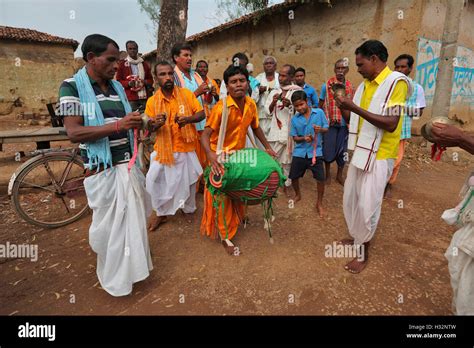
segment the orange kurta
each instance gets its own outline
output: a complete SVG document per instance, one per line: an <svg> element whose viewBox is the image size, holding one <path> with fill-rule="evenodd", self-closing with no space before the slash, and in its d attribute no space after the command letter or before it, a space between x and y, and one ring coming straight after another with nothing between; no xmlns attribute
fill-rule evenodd
<svg viewBox="0 0 474 348"><path fill-rule="evenodd" d="M189 152L197 150L195 141L191 142L186 142L183 137L182 132L175 120L176 115L183 116L191 116L203 109L199 102L192 92L186 89L182 88L176 86L170 99L168 99L162 92L161 88L151 97L147 101L145 113L147 115L151 118L155 118L158 113L165 112L167 113L167 117L166 122L171 129L171 136L172 140L170 145L172 148L172 152ZM176 94L176 89L179 89L183 100L180 100ZM196 135L197 140L197 133L193 124L190 128ZM157 147L158 137L155 146L155 151L160 151ZM188 110L192 115L186 115L186 110ZM179 104L181 103L186 103L186 107ZM156 101L162 99L162 104Z"/></svg>
<svg viewBox="0 0 474 348"><path fill-rule="evenodd" d="M206 235L212 238L217 238L217 231L220 233L221 239L232 239L235 235L244 213L244 207L242 203L234 201L223 195L225 210L223 214L219 203L218 230L215 225L215 210L210 192L205 187L204 196L204 208L201 226L201 234ZM224 145L224 151L239 150L245 148L248 126L255 130L259 125L256 104L250 97L246 96L244 110L243 114L231 96L227 96L228 117L228 121ZM217 143L223 110L222 99L213 107L205 125L213 130L210 138L210 149L215 152L217 148ZM224 223L224 215L227 225L227 234Z"/></svg>

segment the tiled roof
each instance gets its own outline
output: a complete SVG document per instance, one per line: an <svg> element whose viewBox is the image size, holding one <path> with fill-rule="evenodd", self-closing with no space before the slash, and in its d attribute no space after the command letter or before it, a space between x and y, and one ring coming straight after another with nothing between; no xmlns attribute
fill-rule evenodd
<svg viewBox="0 0 474 348"><path fill-rule="evenodd" d="M72 39L63 38L45 33L30 29L23 28L19 28L4 26L0 26L0 40L11 40L33 42L49 43L54 44L58 44L72 46L75 51L78 46L80 43Z"/></svg>
<svg viewBox="0 0 474 348"><path fill-rule="evenodd" d="M265 9L253 12L226 23L202 32L189 36L186 40L186 42L196 42L206 37L211 35L248 22L262 18L280 11L294 7L301 3L304 3L304 1L292 0L285 1L285 2L271 6ZM152 55L156 54L156 49L152 51L147 53L142 57L146 58Z"/></svg>

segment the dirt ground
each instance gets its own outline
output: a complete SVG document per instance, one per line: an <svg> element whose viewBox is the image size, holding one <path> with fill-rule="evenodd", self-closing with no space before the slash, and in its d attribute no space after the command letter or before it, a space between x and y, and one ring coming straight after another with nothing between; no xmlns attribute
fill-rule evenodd
<svg viewBox="0 0 474 348"><path fill-rule="evenodd" d="M88 244L88 231L91 215L63 228L47 230L28 225L14 214L7 195L0 196L0 243L37 244L40 250L37 263L26 259L0 259L0 315L50 315L54 314L77 315L235 315L288 315L451 315L451 286L444 253L455 230L440 219L441 212L458 204L458 193L469 170L469 163L461 162L450 163L442 162L432 163L418 145L410 144L392 198L384 201L380 223L372 244L368 267L360 275L352 275L342 268L350 259L325 257L325 246L348 235L342 211L343 188L334 181L325 191L326 218L320 219L315 212L316 183L307 175L302 182L303 199L291 209L283 194L275 201L274 244L270 244L264 227L261 206L249 207L251 224L238 232L235 241L242 253L238 256L228 256L218 242L199 236L199 225L202 212L202 194L198 198L198 209L193 219L189 221L180 213L149 236L154 268L148 279L136 284L131 295L116 299L101 289L96 274L96 256ZM0 159L2 176L8 177L15 164L8 160L18 147L6 147Z"/></svg>

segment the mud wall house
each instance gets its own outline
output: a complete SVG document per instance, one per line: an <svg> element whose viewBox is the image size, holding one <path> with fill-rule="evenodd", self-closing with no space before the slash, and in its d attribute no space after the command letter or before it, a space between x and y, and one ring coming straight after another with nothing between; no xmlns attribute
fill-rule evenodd
<svg viewBox="0 0 474 348"><path fill-rule="evenodd" d="M24 111L37 114L47 112L45 104L57 100L59 87L62 81L74 74L74 52L80 43L74 40L59 37L29 29L0 26L0 114L5 114L11 109L12 101L17 100L17 106L21 101L22 107L14 109L15 112Z"/></svg>
<svg viewBox="0 0 474 348"><path fill-rule="evenodd" d="M354 50L366 39L379 39L387 46L389 53L389 65L393 70L393 60L398 54L407 53L415 57L415 68L411 75L424 87L428 106L421 120L414 122L414 131L417 132L419 128L431 114L431 106L433 99L446 7L446 0L332 0L328 1L287 1L186 38L194 46L193 61L204 59L210 63L210 77L222 79L222 73L231 62L232 55L239 51L246 52L255 67L254 77L263 70L262 62L265 55L274 55L280 65L286 63L304 67L307 72L307 81L319 91L323 82L333 74L333 64L339 58L348 57L350 61L350 70L348 78L358 85L362 80L355 65ZM450 116L459 118L469 129L474 130L474 52L474 1L468 0L465 4L460 23L460 31L458 41L458 56L454 63L453 92ZM150 62L154 62L155 52L150 52L144 56Z"/></svg>

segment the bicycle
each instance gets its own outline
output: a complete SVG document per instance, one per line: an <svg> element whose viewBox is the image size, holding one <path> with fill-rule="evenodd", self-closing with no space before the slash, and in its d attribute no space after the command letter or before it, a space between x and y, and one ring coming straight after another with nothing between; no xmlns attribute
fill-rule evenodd
<svg viewBox="0 0 474 348"><path fill-rule="evenodd" d="M55 228L69 224L83 217L89 210L83 182L85 177L85 171L82 159L79 154L79 148L57 150L59 149L38 150L34 153L40 153L27 161L17 169L10 179L8 190L12 205L17 214L27 222L40 227Z"/></svg>

